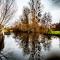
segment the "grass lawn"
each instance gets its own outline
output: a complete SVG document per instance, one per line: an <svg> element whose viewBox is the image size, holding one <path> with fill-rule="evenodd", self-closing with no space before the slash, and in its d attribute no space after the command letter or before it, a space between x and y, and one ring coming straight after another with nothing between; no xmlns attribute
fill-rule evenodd
<svg viewBox="0 0 60 60"><path fill-rule="evenodd" d="M53 31L51 30L47 33L49 34L60 35L60 31Z"/></svg>

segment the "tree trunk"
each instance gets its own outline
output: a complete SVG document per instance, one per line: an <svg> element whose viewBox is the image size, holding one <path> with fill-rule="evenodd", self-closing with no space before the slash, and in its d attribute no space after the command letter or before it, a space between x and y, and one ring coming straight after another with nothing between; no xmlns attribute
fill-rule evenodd
<svg viewBox="0 0 60 60"><path fill-rule="evenodd" d="M3 33L0 32L0 52L4 47L4 38Z"/></svg>

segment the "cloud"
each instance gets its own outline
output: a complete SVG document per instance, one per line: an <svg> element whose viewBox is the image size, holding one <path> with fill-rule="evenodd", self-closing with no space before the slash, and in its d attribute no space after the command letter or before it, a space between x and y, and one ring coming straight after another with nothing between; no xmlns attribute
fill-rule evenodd
<svg viewBox="0 0 60 60"><path fill-rule="evenodd" d="M60 2L60 0L51 0L56 3Z"/></svg>
<svg viewBox="0 0 60 60"><path fill-rule="evenodd" d="M53 6L60 7L60 0L51 0L51 1L53 5Z"/></svg>

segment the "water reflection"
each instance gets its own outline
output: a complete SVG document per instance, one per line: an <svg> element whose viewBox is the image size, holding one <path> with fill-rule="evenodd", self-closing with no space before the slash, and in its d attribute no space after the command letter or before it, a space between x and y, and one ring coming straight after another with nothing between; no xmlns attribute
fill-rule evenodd
<svg viewBox="0 0 60 60"><path fill-rule="evenodd" d="M46 51L47 49L49 51L50 50L51 42L51 37L50 36L46 36L38 33L29 33L31 34L27 33L21 33L19 36L20 41L21 41L20 45L23 49L24 55L29 54L29 60L40 60L44 59L42 55L42 53L43 55L42 50Z"/></svg>
<svg viewBox="0 0 60 60"><path fill-rule="evenodd" d="M8 58L8 60L45 60L48 56L48 55L50 52L56 50L54 51L59 51L60 53L60 37L54 36L47 35L49 36L37 33L30 33L26 32L28 33L21 33L15 37L14 38L14 34L12 37L12 33L10 36L5 36L5 46L4 51L6 52L3 52L7 54L6 55ZM17 45L18 43L18 47Z"/></svg>

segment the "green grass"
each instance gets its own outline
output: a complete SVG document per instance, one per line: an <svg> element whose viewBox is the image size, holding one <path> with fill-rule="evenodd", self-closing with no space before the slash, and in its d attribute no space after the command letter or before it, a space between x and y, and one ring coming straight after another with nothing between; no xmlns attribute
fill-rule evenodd
<svg viewBox="0 0 60 60"><path fill-rule="evenodd" d="M60 31L55 31L49 30L48 34L60 35Z"/></svg>

